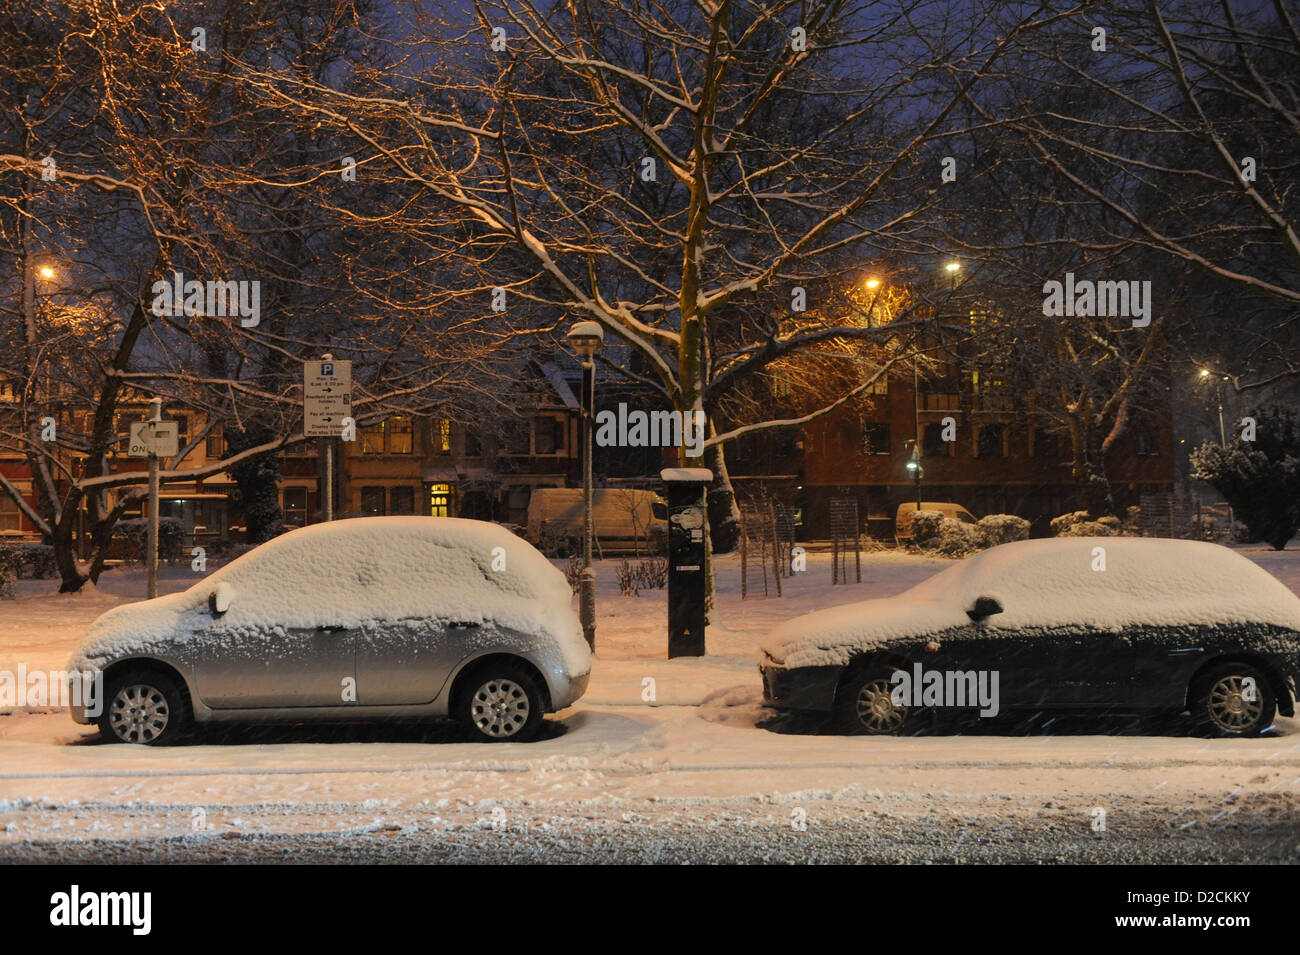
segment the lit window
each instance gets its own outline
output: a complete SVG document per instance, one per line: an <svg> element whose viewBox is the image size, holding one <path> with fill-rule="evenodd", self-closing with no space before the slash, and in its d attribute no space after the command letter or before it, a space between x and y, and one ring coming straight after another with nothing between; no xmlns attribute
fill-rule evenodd
<svg viewBox="0 0 1300 955"><path fill-rule="evenodd" d="M384 437L385 430L382 422L378 424L368 425L361 427L361 454L383 454L385 450Z"/></svg>
<svg viewBox="0 0 1300 955"><path fill-rule="evenodd" d="M452 453L451 432L451 421L447 419L435 419L433 423L433 443L434 453L441 455L448 455Z"/></svg>
<svg viewBox="0 0 1300 955"><path fill-rule="evenodd" d="M413 425L411 417L401 416L395 416L386 422L388 430L388 454L411 454L413 450Z"/></svg>

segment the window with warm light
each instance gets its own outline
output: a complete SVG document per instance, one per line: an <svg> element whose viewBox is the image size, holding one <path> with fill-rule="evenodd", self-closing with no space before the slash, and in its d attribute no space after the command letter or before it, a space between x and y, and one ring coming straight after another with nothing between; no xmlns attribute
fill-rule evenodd
<svg viewBox="0 0 1300 955"><path fill-rule="evenodd" d="M447 517L452 516L451 509L452 490L450 484L442 483L435 483L430 485L429 512L431 516L440 517Z"/></svg>
<svg viewBox="0 0 1300 955"><path fill-rule="evenodd" d="M451 423L450 419L433 419L433 449L435 454L442 455L448 455L452 454Z"/></svg>

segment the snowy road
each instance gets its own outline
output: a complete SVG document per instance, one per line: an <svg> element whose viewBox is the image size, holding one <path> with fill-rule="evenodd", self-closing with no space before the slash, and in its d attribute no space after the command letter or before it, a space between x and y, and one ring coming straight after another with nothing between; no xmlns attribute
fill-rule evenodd
<svg viewBox="0 0 1300 955"><path fill-rule="evenodd" d="M189 747L163 750L103 745L60 713L23 713L6 718L0 742L0 859L8 861L462 860L757 861L1300 861L1300 818L1293 795L1300 769L1300 724L1283 719L1276 736L1252 741L1201 740L1133 720L1076 719L1031 736L1011 722L974 735L896 739L841 738L754 725L763 712L740 692L702 707L587 707L559 715L550 738L535 744L473 745L458 742L450 727L233 729Z"/></svg>
<svg viewBox="0 0 1300 955"><path fill-rule="evenodd" d="M73 724L64 711L0 711L0 861L749 861L1300 862L1300 815L1294 795L1300 776L1300 720L1280 719L1270 735L1257 740L1209 740L1188 736L1186 726L1125 718L1069 717L1030 727L1005 717L962 728L963 734L898 739L825 736L817 726L776 720L760 706L753 647L776 621L814 607L897 592L945 564L888 553L864 561L864 585L839 588L811 579L788 583L785 599L740 601L724 563L720 623L710 629L710 658L666 662L659 638L663 593L627 598L602 591L601 646L589 694L578 706L551 718L546 738L534 744L467 744L448 726L235 728L202 735L196 745L161 749L102 744L95 730ZM110 588L136 585L108 580L100 592L69 599L31 594L0 608L0 660L59 665L90 618L123 599ZM1295 556L1259 553L1260 562L1295 589L1300 581ZM647 676L655 680L657 706L641 702Z"/></svg>

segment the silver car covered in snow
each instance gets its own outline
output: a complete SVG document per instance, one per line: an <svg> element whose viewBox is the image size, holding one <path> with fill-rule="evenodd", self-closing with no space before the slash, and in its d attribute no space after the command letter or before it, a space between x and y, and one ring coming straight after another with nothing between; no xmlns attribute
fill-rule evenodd
<svg viewBox="0 0 1300 955"><path fill-rule="evenodd" d="M318 524L289 532L245 554L184 592L113 608L94 622L70 664L71 669L103 671L103 699L72 711L77 723L98 723L106 740L151 744L175 741L191 721L307 722L455 716L476 739L522 741L536 736L544 713L568 707L585 692L591 662L564 575L527 542L489 522L433 517L372 517Z"/></svg>

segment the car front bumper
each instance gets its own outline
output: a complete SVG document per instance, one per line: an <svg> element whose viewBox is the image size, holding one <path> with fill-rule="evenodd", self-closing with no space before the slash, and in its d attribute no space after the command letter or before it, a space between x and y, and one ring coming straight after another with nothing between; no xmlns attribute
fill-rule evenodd
<svg viewBox="0 0 1300 955"><path fill-rule="evenodd" d="M832 708L836 689L842 670L840 666L803 667L792 669L771 665L759 665L763 681L765 704L779 709L803 711L829 712Z"/></svg>
<svg viewBox="0 0 1300 955"><path fill-rule="evenodd" d="M556 681L557 685L552 687L552 705L553 711L559 711L573 704L585 694L590 680L590 671L577 676L564 674Z"/></svg>

